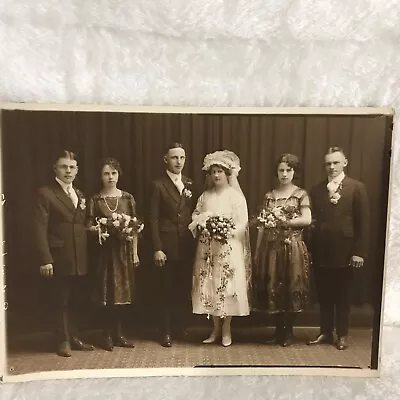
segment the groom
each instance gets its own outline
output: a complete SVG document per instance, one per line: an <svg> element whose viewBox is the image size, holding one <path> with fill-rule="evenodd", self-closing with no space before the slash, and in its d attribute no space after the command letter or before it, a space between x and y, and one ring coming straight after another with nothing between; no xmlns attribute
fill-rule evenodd
<svg viewBox="0 0 400 400"><path fill-rule="evenodd" d="M166 347L172 347L172 329L174 324L179 333L184 333L187 321L191 312L190 308L191 302L191 283L194 248L194 241L188 227L195 204L195 197L192 192L192 181L186 177L182 173L186 158L185 150L181 143L172 143L166 150L163 158L166 170L160 178L152 182L152 190L150 204L150 221L154 263L159 269L162 288L160 310L162 314L162 331L161 346Z"/></svg>
<svg viewBox="0 0 400 400"><path fill-rule="evenodd" d="M309 342L310 345L333 343L333 331L336 324L337 340L336 344L337 350L345 350L348 346L347 340L351 293L352 289L353 269L363 267L369 244L369 211L368 200L365 185L361 182L346 176L344 170L348 162L343 150L338 147L330 147L325 156L325 166L327 173L327 180L315 186L311 193L311 200L313 215L315 222L312 237L312 251L317 293L320 306L320 334L316 339Z"/></svg>
<svg viewBox="0 0 400 400"><path fill-rule="evenodd" d="M40 273L45 278L49 279L53 292L52 296L48 301L55 306L55 320L58 345L57 354L64 357L71 357L71 349L87 351L94 350L93 346L87 344L78 339L71 310L72 301L79 303L84 290L82 281L87 273L86 229L85 225L86 213L86 204L84 196L73 184L78 171L76 156L73 152L65 150L57 156L53 167L55 175L54 181L48 185L39 189L34 211L34 221L35 242Z"/></svg>

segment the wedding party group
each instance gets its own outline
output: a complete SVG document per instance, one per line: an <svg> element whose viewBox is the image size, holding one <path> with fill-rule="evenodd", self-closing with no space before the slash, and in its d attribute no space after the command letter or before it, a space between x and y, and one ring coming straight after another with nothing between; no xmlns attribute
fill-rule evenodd
<svg viewBox="0 0 400 400"><path fill-rule="evenodd" d="M326 179L313 187L310 193L295 184L300 168L299 156L288 153L281 154L273 166L277 184L260 201L260 207L255 215L249 215L246 198L241 189L238 178L242 166L239 157L231 150L218 150L205 156L202 168L205 174L204 191L196 194L196 184L182 172L186 159L185 146L176 142L165 148L164 156L165 173L151 183L151 194L148 200L148 218L140 220L134 196L118 187L122 169L119 161L111 157L104 159L98 174L103 189L89 198L73 184L79 170L77 158L73 152L64 150L54 158L54 181L38 190L33 220L38 272L51 283L57 355L70 358L73 350L94 351L94 346L84 342L79 335L72 303L82 295L82 281L88 274L89 256L95 268L93 276L91 300L101 308L102 347L111 352L115 346L134 347L134 343L124 335L123 327L127 306L134 305L138 286L136 268L140 264L139 251L146 237L150 239L151 257L162 286L159 301L160 345L171 348L174 340L187 336L192 314L202 314L212 320L211 333L203 340L204 344L218 343L225 347L232 345L231 318L248 316L252 312L264 313L275 318L275 330L272 336L265 338L265 343L289 346L293 341L293 330L296 315L307 309L310 301L310 273L314 274L320 311L320 333L308 345L332 344L340 351L348 348L349 313L354 269L362 267L367 256L369 239L369 205L365 184L344 174L348 160L342 148L330 146L321 162L325 165ZM95 252L88 252L89 241L95 243ZM252 246L250 239L253 228L257 238Z"/></svg>

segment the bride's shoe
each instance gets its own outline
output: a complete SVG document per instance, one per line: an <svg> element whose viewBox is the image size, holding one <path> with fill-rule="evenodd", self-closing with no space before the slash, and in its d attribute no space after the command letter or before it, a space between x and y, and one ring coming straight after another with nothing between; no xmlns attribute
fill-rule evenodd
<svg viewBox="0 0 400 400"><path fill-rule="evenodd" d="M219 334L215 332L212 332L210 336L206 339L201 342L204 344L211 344L216 342L219 336Z"/></svg>
<svg viewBox="0 0 400 400"><path fill-rule="evenodd" d="M222 345L225 347L227 347L231 345L232 344L232 340L231 335L227 336L223 336L222 339Z"/></svg>
<svg viewBox="0 0 400 400"><path fill-rule="evenodd" d="M232 344L231 329L230 325L231 317L225 319L222 326L222 346L227 347L231 345Z"/></svg>

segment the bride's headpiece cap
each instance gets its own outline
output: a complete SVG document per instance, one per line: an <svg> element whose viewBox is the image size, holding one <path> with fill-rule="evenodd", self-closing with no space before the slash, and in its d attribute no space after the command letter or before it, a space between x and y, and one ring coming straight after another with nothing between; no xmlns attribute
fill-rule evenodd
<svg viewBox="0 0 400 400"><path fill-rule="evenodd" d="M216 151L205 156L202 170L208 171L213 165L219 165L228 169L238 174L241 169L239 157L233 152L228 150L223 150L221 151Z"/></svg>

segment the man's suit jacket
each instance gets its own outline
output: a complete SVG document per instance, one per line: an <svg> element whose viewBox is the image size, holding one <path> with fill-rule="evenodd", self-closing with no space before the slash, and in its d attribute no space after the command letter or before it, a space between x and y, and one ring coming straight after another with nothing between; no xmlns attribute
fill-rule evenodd
<svg viewBox="0 0 400 400"><path fill-rule="evenodd" d="M363 183L345 176L342 182L342 188L340 192L341 197L336 205L331 203L327 186L327 181L322 182L314 187L311 192L311 202L313 218L314 222L312 232L312 256L315 267L332 267L336 268L348 266L351 256L356 255L365 258L368 252L369 240L369 210L368 199L365 186Z"/></svg>
<svg viewBox="0 0 400 400"><path fill-rule="evenodd" d="M192 215L195 205L195 197L193 192L192 183L188 178L182 175L182 181L186 189L192 193L192 197L187 197L183 192L181 196L179 191L166 172L161 178L152 182L150 209L150 223L153 252L161 250L166 254L168 261L184 259L192 255L194 246L194 241L188 227L191 221Z"/></svg>
<svg viewBox="0 0 400 400"><path fill-rule="evenodd" d="M86 201L83 195L78 189L74 187L78 197L78 204L76 209L72 201L59 184L56 181L48 186L39 189L34 210L34 225L35 241L37 253L37 260L40 265L49 264L53 264L55 276L83 275L87 274L87 236L85 223L87 214L86 207Z"/></svg>

